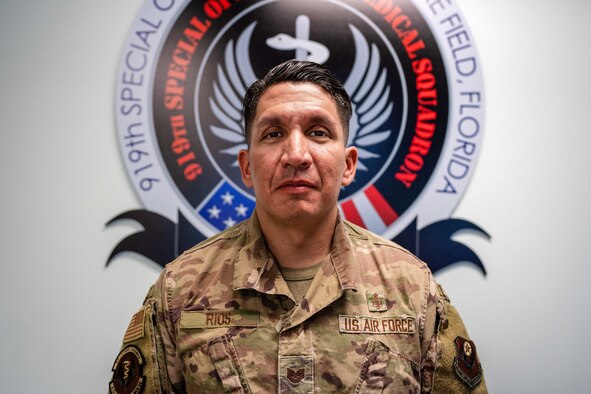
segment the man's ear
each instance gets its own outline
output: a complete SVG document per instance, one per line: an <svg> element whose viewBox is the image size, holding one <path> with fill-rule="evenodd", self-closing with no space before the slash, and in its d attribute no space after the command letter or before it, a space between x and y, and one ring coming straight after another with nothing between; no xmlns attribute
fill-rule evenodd
<svg viewBox="0 0 591 394"><path fill-rule="evenodd" d="M356 173L356 169L358 157L358 151L354 146L346 147L345 160L345 164L346 164L341 185L343 186L347 186L353 182Z"/></svg>
<svg viewBox="0 0 591 394"><path fill-rule="evenodd" d="M246 187L251 188L253 187L252 177L250 164L249 157L249 152L246 150L240 150L238 154L238 161L240 169L242 181Z"/></svg>

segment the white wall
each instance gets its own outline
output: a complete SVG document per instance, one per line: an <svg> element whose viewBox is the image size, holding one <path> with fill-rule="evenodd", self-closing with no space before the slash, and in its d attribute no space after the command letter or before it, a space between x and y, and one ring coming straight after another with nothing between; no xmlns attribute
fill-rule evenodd
<svg viewBox="0 0 591 394"><path fill-rule="evenodd" d="M0 225L0 393L105 393L111 366L126 326L159 271L155 265L134 255L119 256L108 269L104 263L115 244L138 227L122 224L105 230L104 222L123 211L140 207L119 157L114 120L115 81L121 49L143 0L89 2L28 0L16 2L0 1L0 180L1 184ZM490 391L500 393L587 392L586 361L591 349L587 335L591 327L589 269L591 212L588 208L591 188L590 130L589 125L591 81L588 69L591 58L587 40L591 37L591 3L576 0L564 1L457 0L478 45L484 75L487 100L486 128L482 151L474 178L454 215L478 223L493 236L490 242L468 234L457 237L471 246L487 265L488 277L467 266L453 267L437 276L461 312L479 348Z"/></svg>

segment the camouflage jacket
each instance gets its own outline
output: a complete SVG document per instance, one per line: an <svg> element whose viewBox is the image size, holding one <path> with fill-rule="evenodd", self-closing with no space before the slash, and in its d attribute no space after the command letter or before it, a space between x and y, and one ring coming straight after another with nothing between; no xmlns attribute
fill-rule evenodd
<svg viewBox="0 0 591 394"><path fill-rule="evenodd" d="M424 263L399 246L345 221L340 221L336 227L330 257L323 262L302 301L296 304L265 242L255 215L251 219L197 245L166 266L155 285L151 288L142 308L133 318L125 335L122 349L113 366L113 379L110 383L110 392L187 393L352 393L487 392L473 342L469 340L462 321Z"/></svg>

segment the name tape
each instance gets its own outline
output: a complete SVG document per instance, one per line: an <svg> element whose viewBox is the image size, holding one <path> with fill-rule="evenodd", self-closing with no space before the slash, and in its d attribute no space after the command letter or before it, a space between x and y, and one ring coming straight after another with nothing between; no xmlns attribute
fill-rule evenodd
<svg viewBox="0 0 591 394"><path fill-rule="evenodd" d="M238 310L234 311L181 311L180 328L182 329L205 328L216 328L240 326L243 327L257 327L259 324L260 313L255 311Z"/></svg>

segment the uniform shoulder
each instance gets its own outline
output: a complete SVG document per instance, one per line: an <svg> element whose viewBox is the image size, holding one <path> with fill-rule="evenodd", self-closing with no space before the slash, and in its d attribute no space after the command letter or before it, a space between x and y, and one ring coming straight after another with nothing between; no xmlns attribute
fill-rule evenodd
<svg viewBox="0 0 591 394"><path fill-rule="evenodd" d="M180 270L188 264L193 265L211 253L220 255L227 250L234 250L242 245L245 235L248 230L248 221L244 221L204 240L190 248L184 251L175 259L165 266L165 271L172 272L176 272Z"/></svg>
<svg viewBox="0 0 591 394"><path fill-rule="evenodd" d="M217 282L230 283L233 277L236 255L241 248L247 231L246 224L240 224L203 241L184 252L171 262L166 265L160 275L155 285L154 298L161 300L171 322L177 322L180 317L180 312L190 296L194 296L198 299L208 288L205 284Z"/></svg>
<svg viewBox="0 0 591 394"><path fill-rule="evenodd" d="M385 238L368 230L347 221L343 221L345 227L353 242L355 242L357 247L366 245L366 247L377 247L401 258L404 258L417 264L422 267L427 267L427 265L415 255L405 248L391 240Z"/></svg>
<svg viewBox="0 0 591 394"><path fill-rule="evenodd" d="M438 356L434 370L433 385L432 393L488 393L487 387L484 378L484 374L475 343L471 338L458 311L453 305L442 287L438 283L437 288L437 316L439 324L436 330L436 345Z"/></svg>

